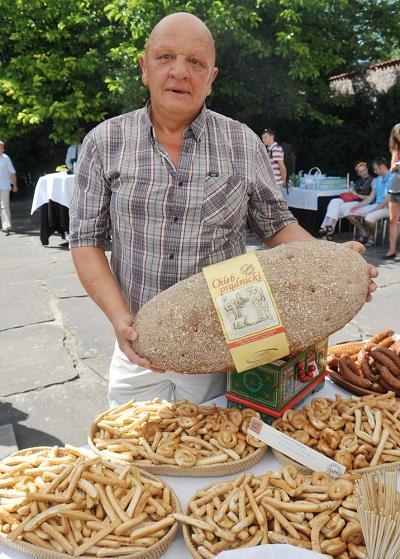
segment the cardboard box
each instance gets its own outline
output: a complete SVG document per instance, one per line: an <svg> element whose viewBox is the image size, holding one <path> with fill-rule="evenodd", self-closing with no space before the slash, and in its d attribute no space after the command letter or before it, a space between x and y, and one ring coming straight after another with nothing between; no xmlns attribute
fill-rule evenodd
<svg viewBox="0 0 400 559"><path fill-rule="evenodd" d="M328 343L327 339L291 356L241 373L232 372L228 374L228 393L232 394L274 410L281 410L306 388L319 379L323 380L325 375Z"/></svg>
<svg viewBox="0 0 400 559"><path fill-rule="evenodd" d="M323 375L319 375L300 392L280 410L278 410L259 404L255 402L228 392L226 394L228 408L236 408L240 409L247 408L251 408L260 412L261 419L266 423L270 425L277 419L281 418L284 415L285 411L292 408L306 398L311 393L318 392L324 386L325 378L327 371Z"/></svg>

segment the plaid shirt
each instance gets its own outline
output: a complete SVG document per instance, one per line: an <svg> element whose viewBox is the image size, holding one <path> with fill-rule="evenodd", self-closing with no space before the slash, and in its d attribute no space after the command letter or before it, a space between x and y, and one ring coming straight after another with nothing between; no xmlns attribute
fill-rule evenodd
<svg viewBox="0 0 400 559"><path fill-rule="evenodd" d="M107 120L91 131L84 140L76 173L76 184L70 214L70 247L103 246L111 227L112 241L111 266L127 304L133 313L152 297L181 280L201 271L203 267L241 254L246 251L246 219L261 242L295 220L275 183L264 145L247 126L204 108L185 132L179 167L175 168L166 151L157 140L149 116L149 106L136 111Z"/></svg>

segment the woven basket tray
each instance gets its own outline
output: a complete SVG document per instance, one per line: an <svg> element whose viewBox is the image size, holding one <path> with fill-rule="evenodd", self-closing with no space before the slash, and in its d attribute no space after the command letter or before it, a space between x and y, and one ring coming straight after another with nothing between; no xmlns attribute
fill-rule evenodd
<svg viewBox="0 0 400 559"><path fill-rule="evenodd" d="M400 469L400 461L395 462L390 462L386 464L378 464L378 465L360 469L350 470L353 472L363 474L370 473L378 471L395 471ZM313 471L302 465L285 455L275 449L271 449L274 455L282 464L287 465L295 465L301 473L308 474Z"/></svg>
<svg viewBox="0 0 400 559"><path fill-rule="evenodd" d="M104 462L137 465L141 470L145 470L154 474L171 476L186 477L205 477L222 476L239 472L247 469L259 462L265 453L268 447L258 448L252 453L244 458L239 460L234 460L218 464L213 464L202 466L196 466L188 468L183 468L179 466L160 464L147 465L123 460L107 454L107 451L103 451L98 449L93 442L93 438L97 427L97 422L101 419L104 412L91 424L90 431L88 438L88 444L93 452L102 457Z"/></svg>
<svg viewBox="0 0 400 559"><path fill-rule="evenodd" d="M39 547L24 541L18 540L9 540L4 534L0 533L0 544L23 553L39 559L71 559L73 556ZM179 527L179 523L177 520L170 528L166 535L155 544L144 551L131 554L126 554L102 559L157 559L163 555L174 540ZM39 451L49 449L52 447L33 447L28 449L24 449L10 455L9 456L25 455L32 454ZM181 513L181 508L180 503L176 495L170 486L166 482L162 481L170 489L172 502L176 512ZM153 479L159 481L156 477L146 471L140 470L141 476L151 480ZM80 555L80 559L96 559L96 555ZM65 453L70 450L59 447L60 452L65 450Z"/></svg>

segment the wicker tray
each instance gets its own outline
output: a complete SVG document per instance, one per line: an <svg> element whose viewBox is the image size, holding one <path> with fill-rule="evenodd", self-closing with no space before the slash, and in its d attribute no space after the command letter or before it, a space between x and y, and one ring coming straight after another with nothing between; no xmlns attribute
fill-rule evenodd
<svg viewBox="0 0 400 559"><path fill-rule="evenodd" d="M379 464L375 466L359 469L350 470L353 472L363 474L370 473L378 471L393 471L400 470L400 461L395 462L390 462L386 464ZM284 465L295 465L299 471L305 474L309 474L312 470L288 457L277 450L272 448L272 452L277 459Z"/></svg>
<svg viewBox="0 0 400 559"><path fill-rule="evenodd" d="M205 477L222 476L239 472L247 469L259 462L267 450L268 446L257 448L254 452L242 459L216 464L186 468L172 465L158 464L147 465L128 461L108 455L107 451L99 450L92 441L97 427L97 423L106 412L102 412L91 425L88 439L88 443L92 451L103 458L103 462L118 463L125 465L130 464L138 467L142 470L145 470L154 474L171 476L186 477Z"/></svg>
<svg viewBox="0 0 400 559"><path fill-rule="evenodd" d="M9 540L5 535L0 532L0 544L23 553L39 559L71 559L72 555L42 548L21 540ZM145 550L147 551L102 558L105 559L157 559L163 555L174 540L179 527L179 523L177 520L170 528L166 535L155 544ZM28 455L43 450L47 450L52 447L34 447L18 451L8 456ZM170 486L166 482L162 481L170 489L172 501L176 512L181 513L181 508L180 503L176 495ZM156 477L146 471L140 470L141 476L151 480L153 479L159 481ZM96 559L95 555L80 555L80 559ZM70 450L59 447L59 451L71 452Z"/></svg>

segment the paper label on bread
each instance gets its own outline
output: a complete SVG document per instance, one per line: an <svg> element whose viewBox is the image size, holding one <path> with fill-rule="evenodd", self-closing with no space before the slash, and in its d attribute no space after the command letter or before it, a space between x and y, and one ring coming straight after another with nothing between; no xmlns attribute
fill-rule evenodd
<svg viewBox="0 0 400 559"><path fill-rule="evenodd" d="M328 473L330 476L335 478L343 474L346 470L345 466L339 463L294 439L286 435L266 424L258 418L253 417L248 428L248 432L254 437L266 443L273 448L303 465L314 471L320 471Z"/></svg>
<svg viewBox="0 0 400 559"><path fill-rule="evenodd" d="M230 352L237 371L240 372L269 363L289 354L289 346L273 295L256 254L252 252L204 268L203 272Z"/></svg>

